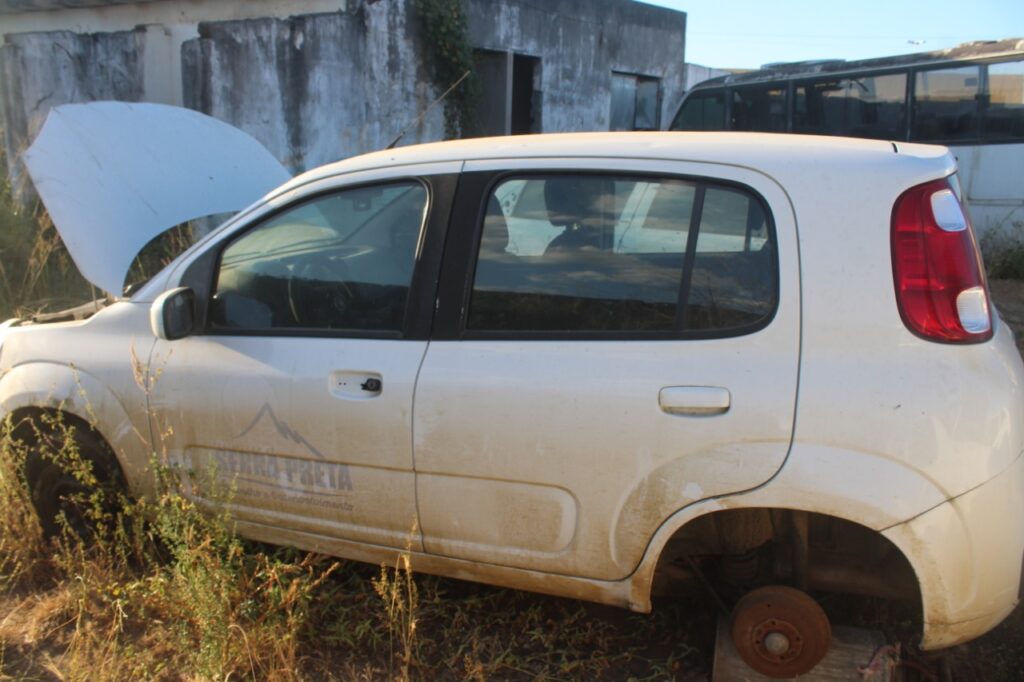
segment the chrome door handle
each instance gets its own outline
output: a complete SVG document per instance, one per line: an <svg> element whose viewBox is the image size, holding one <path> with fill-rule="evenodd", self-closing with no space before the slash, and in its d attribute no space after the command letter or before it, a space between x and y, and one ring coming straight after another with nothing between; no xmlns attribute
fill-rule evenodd
<svg viewBox="0 0 1024 682"><path fill-rule="evenodd" d="M731 403L731 393L726 389L721 387L703 386L675 386L662 388L659 393L659 405L664 412L671 414L695 416L707 416L725 413L729 410Z"/></svg>

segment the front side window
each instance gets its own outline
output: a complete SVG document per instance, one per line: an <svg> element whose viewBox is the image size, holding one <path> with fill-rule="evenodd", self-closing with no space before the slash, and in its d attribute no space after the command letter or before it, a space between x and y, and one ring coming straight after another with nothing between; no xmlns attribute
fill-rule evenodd
<svg viewBox="0 0 1024 682"><path fill-rule="evenodd" d="M574 334L676 334L689 332L735 334L762 325L774 312L777 296L777 271L772 230L762 203L747 190L682 179L578 174L555 174L506 179L495 186L488 198L466 324L467 332L512 332Z"/></svg>
<svg viewBox="0 0 1024 682"><path fill-rule="evenodd" d="M912 140L942 142L976 138L978 134L978 106L981 89L981 67L977 66L962 67L920 71L915 75L914 88L914 100Z"/></svg>
<svg viewBox="0 0 1024 682"><path fill-rule="evenodd" d="M883 139L904 139L906 115L906 74L884 75L822 80L798 84L794 90L793 132Z"/></svg>
<svg viewBox="0 0 1024 682"><path fill-rule="evenodd" d="M266 332L277 330L314 330L400 332L427 204L427 190L417 181L345 190L308 201L286 210L234 239L222 252L209 317L210 330Z"/></svg>

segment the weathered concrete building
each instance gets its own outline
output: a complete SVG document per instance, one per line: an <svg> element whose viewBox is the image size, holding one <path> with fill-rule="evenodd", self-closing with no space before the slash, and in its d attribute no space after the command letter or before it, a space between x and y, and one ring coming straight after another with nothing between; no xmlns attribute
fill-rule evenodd
<svg viewBox="0 0 1024 682"><path fill-rule="evenodd" d="M281 161L295 171L386 146L404 127L416 121L401 144L437 140L445 136L442 106L415 121L440 92L429 76L430 49L412 0L0 0L0 81L5 148L13 177L20 176L17 158L37 132L50 108L59 104L107 99L182 104L241 127L265 144ZM684 58L685 14L625 0L463 0L478 82L473 134L658 128L668 121L686 86Z"/></svg>

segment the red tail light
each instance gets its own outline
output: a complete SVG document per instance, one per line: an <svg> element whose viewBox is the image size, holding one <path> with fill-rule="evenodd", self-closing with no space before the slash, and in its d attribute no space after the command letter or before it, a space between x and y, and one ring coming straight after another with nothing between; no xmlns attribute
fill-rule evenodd
<svg viewBox="0 0 1024 682"><path fill-rule="evenodd" d="M911 188L900 196L893 209L892 234L893 270L898 305L903 321L912 332L927 339L951 343L973 343L988 340L993 335L988 291L981 260L967 215L948 180L942 179Z"/></svg>

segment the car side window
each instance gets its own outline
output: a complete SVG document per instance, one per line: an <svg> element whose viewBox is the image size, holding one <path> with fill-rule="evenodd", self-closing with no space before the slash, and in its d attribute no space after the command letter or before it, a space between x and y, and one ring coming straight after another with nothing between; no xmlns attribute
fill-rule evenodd
<svg viewBox="0 0 1024 682"><path fill-rule="evenodd" d="M632 177L565 173L503 179L489 192L466 324L469 333L637 334L671 335L681 333L733 335L758 328L774 313L777 301L777 268L771 222L760 199L744 188L666 177Z"/></svg>
<svg viewBox="0 0 1024 682"><path fill-rule="evenodd" d="M400 332L429 195L422 184L412 181L344 190L312 199L287 209L232 240L221 253L209 315L210 330L264 332L279 330L315 330Z"/></svg>

